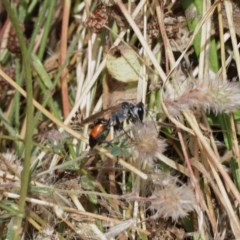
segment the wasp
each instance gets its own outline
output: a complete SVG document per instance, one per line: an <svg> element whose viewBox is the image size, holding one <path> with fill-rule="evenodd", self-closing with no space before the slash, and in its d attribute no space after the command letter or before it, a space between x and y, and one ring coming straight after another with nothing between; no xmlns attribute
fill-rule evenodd
<svg viewBox="0 0 240 240"><path fill-rule="evenodd" d="M119 105L102 111L101 114L111 110L111 114L109 118L110 119L98 118L92 122L91 131L89 135L89 144L91 148L104 141L109 133L111 127L118 131L123 129L123 123L126 121L135 123L139 121L141 122L143 121L144 113L144 106L142 102L140 102L135 105L131 103L127 102L124 102ZM91 117L91 119L95 118L101 113L96 113L98 114L93 115L89 118L84 120L83 123L86 123Z"/></svg>

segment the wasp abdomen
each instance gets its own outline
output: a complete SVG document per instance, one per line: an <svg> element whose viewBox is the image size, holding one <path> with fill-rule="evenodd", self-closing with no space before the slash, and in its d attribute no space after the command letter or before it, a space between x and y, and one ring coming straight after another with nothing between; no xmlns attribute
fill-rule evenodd
<svg viewBox="0 0 240 240"><path fill-rule="evenodd" d="M104 119L98 119L93 123L91 131L89 137L89 144L91 148L92 148L100 142L104 140L107 136L109 132L110 127L109 122L108 120Z"/></svg>

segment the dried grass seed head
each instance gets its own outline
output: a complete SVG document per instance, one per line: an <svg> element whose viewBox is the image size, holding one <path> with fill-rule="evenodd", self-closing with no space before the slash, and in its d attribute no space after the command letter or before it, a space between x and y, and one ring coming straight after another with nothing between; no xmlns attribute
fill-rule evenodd
<svg viewBox="0 0 240 240"><path fill-rule="evenodd" d="M168 218L172 218L172 220L176 221L180 218L187 217L188 213L194 210L196 205L196 202L194 193L191 187L186 185L181 186L177 186L177 185L172 184L167 187L161 188L156 188L151 197L150 198L151 206L149 207L157 212L151 217L154 218L159 218L159 217L167 219Z"/></svg>
<svg viewBox="0 0 240 240"><path fill-rule="evenodd" d="M135 158L141 161L142 161L146 160L151 162L148 163L152 164L153 160L154 156L155 158L156 153L161 153L165 151L166 145L165 141L158 138L158 132L154 123L155 122L149 121L147 121L143 123L140 122L135 124L134 125L132 129L134 140L134 154Z"/></svg>
<svg viewBox="0 0 240 240"><path fill-rule="evenodd" d="M238 82L233 82L219 78L220 77L212 73L209 74L209 79L203 83L204 85L203 87L207 88L207 94L205 99L207 100L203 101L202 106L206 112L210 110L214 112L215 114L222 113L229 113L234 111L240 108L240 83Z"/></svg>
<svg viewBox="0 0 240 240"><path fill-rule="evenodd" d="M216 114L221 113L227 113L232 112L240 108L240 82L231 82L220 78L215 74L209 72L209 77L201 81L196 79L195 81L189 79L185 79L183 73L180 72L172 81L172 82L166 85L166 89L163 93L164 102L168 110L169 114L173 116L177 116L181 114L181 112L201 108L205 111L212 111Z"/></svg>
<svg viewBox="0 0 240 240"><path fill-rule="evenodd" d="M0 153L0 158L1 160L0 165L0 169L4 171L8 171L8 166L11 166L11 168L14 168L20 175L23 168L21 159L19 158L13 150L7 150L6 152L2 153Z"/></svg>

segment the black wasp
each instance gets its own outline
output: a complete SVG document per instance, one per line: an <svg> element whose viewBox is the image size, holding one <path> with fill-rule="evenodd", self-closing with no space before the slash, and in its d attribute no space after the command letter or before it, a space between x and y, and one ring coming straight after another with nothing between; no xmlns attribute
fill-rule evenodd
<svg viewBox="0 0 240 240"><path fill-rule="evenodd" d="M131 103L127 102L122 102L120 105L107 109L101 112L91 116L90 118L84 120L83 123L89 122L89 119L97 118L97 120L93 121L92 128L89 137L89 144L91 148L105 140L112 126L115 130L119 130L123 129L123 125L124 121L136 123L135 122L141 121L140 122L144 121L143 120L144 114L144 106L142 102L140 102L135 105ZM102 114L107 111L111 111L111 114L109 118L110 119L98 118L99 114L103 115Z"/></svg>

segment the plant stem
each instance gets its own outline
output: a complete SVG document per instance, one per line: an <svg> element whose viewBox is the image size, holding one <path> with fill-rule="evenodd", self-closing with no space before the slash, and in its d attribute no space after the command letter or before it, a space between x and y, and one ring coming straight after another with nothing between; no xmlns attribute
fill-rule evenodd
<svg viewBox="0 0 240 240"><path fill-rule="evenodd" d="M60 58L60 62L61 66L63 64L66 57L67 51L68 28L70 12L71 2L70 0L65 0L63 6L63 15L62 28L61 33L62 31L61 38L61 47ZM63 114L65 118L66 118L69 113L70 109L69 103L67 79L66 78L68 74L67 68L64 68L64 69L61 76L61 86L62 98Z"/></svg>
<svg viewBox="0 0 240 240"><path fill-rule="evenodd" d="M9 0L3 0L4 5L9 16L12 24L15 29L18 40L20 44L21 54L22 52L23 68L24 72L26 81L27 99L26 106L27 123L25 141L25 153L23 169L21 179L21 184L20 197L18 205L19 207L19 211L23 214L16 216L13 222L14 230L12 237L12 239L21 239L21 228L22 218L25 214L25 205L28 189L30 178L30 164L32 145L33 123L32 118L33 120L33 107L32 98L33 94L32 85L32 78L30 66L30 56L27 50L26 41L19 25L19 21L17 15L16 10L12 8Z"/></svg>

